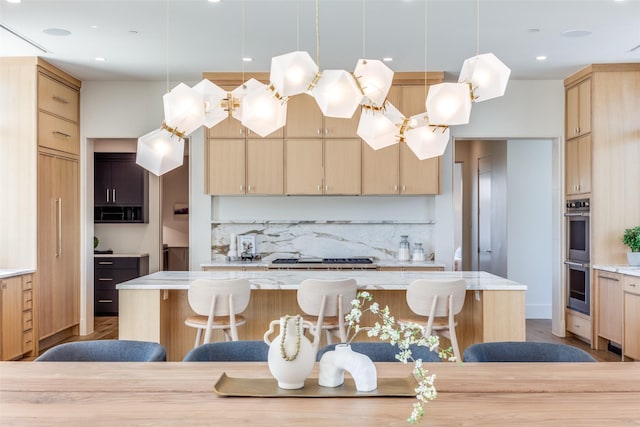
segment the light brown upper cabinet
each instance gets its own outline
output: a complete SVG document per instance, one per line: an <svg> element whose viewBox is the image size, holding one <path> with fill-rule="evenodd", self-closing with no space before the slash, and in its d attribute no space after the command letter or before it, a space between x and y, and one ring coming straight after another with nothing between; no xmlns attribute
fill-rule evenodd
<svg viewBox="0 0 640 427"><path fill-rule="evenodd" d="M288 98L286 127L264 138L255 138L232 117L206 131L207 171L205 182L208 193L213 195L248 194L331 195L437 194L439 190L440 159L418 160L407 147L397 144L375 152L356 135L361 112L359 107L350 119L324 117L314 98L305 93ZM397 80L386 98L407 116L425 112L425 73L396 73ZM228 89L239 86L241 77L237 73L204 73L205 77ZM428 85L442 81L443 73L429 73ZM233 146L232 139L245 142L243 154L241 145ZM265 74L253 77L263 81L269 77Z"/></svg>
<svg viewBox="0 0 640 427"><path fill-rule="evenodd" d="M248 139L246 142L246 148L247 152L246 157L246 194L261 195L282 195L284 190L283 181L283 167L284 165L283 140L279 139Z"/></svg>
<svg viewBox="0 0 640 427"><path fill-rule="evenodd" d="M573 86L567 88L566 93L566 132L567 140L591 132L591 79L586 79Z"/></svg>
<svg viewBox="0 0 640 427"><path fill-rule="evenodd" d="M287 139L285 142L285 193L291 195L319 195L323 194L323 143L322 139Z"/></svg>
<svg viewBox="0 0 640 427"><path fill-rule="evenodd" d="M377 150L372 149L369 145L363 142L362 145L362 195L386 195L399 193L399 143Z"/></svg>
<svg viewBox="0 0 640 427"><path fill-rule="evenodd" d="M361 140L356 138L344 139L336 139L330 138L324 140L324 194L331 195L356 195L361 193L361 179L362 175L361 164Z"/></svg>
<svg viewBox="0 0 640 427"><path fill-rule="evenodd" d="M289 98L287 108L287 121L285 131L286 138L322 138L324 134L323 121L323 115L316 102L312 96L305 94L301 94Z"/></svg>
<svg viewBox="0 0 640 427"><path fill-rule="evenodd" d="M246 154L246 143L244 139L209 139L207 142L207 158L208 162L207 175L207 193L212 194L240 195L246 193L246 176L245 172Z"/></svg>
<svg viewBox="0 0 640 427"><path fill-rule="evenodd" d="M361 193L361 139L289 139L285 141L285 193L291 195L356 195Z"/></svg>
<svg viewBox="0 0 640 427"><path fill-rule="evenodd" d="M207 143L207 158L208 164L206 186L208 194L221 195L242 195L246 194L259 195L283 195L283 141L279 139L209 139Z"/></svg>
<svg viewBox="0 0 640 427"><path fill-rule="evenodd" d="M566 195L573 195L591 193L591 139L590 134L582 137L568 140L565 145L566 150L565 161L565 171Z"/></svg>

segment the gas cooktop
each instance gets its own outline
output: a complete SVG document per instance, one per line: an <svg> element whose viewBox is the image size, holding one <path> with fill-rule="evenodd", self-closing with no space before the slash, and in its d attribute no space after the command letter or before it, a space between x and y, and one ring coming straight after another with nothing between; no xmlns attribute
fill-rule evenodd
<svg viewBox="0 0 640 427"><path fill-rule="evenodd" d="M373 260L371 258L361 257L357 257L353 258L280 258L272 260L272 264L373 264Z"/></svg>
<svg viewBox="0 0 640 427"><path fill-rule="evenodd" d="M292 268L297 269L332 269L373 269L377 268L372 259L367 257L335 258L318 258L305 257L301 258L278 258L271 261L270 269L288 269Z"/></svg>

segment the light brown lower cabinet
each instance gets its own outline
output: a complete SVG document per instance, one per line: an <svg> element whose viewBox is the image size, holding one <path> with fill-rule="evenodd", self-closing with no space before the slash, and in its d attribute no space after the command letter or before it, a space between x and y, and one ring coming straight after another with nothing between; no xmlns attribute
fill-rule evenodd
<svg viewBox="0 0 640 427"><path fill-rule="evenodd" d="M618 273L614 273L601 270L595 270L595 291L597 295L596 309L597 313L596 338L594 347L598 350L607 348L608 340L621 346L623 335L623 296L622 275Z"/></svg>
<svg viewBox="0 0 640 427"><path fill-rule="evenodd" d="M34 350L33 323L33 315L32 311L33 303L32 274L0 279L0 360L11 360L20 358Z"/></svg>
<svg viewBox="0 0 640 427"><path fill-rule="evenodd" d="M623 356L632 358L637 361L640 360L640 277L624 275L624 335Z"/></svg>

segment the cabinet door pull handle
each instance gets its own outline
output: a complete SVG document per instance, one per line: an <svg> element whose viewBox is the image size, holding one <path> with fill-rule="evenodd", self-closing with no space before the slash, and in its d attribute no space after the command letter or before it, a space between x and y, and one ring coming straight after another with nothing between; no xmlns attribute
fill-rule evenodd
<svg viewBox="0 0 640 427"><path fill-rule="evenodd" d="M55 135L59 135L62 136L66 138L71 138L71 135L58 131L53 131L54 136Z"/></svg>
<svg viewBox="0 0 640 427"><path fill-rule="evenodd" d="M110 199L109 196L109 190L107 187L106 192L106 201L108 204L110 200L108 199Z"/></svg>
<svg viewBox="0 0 640 427"><path fill-rule="evenodd" d="M52 96L52 99L57 102L64 104L69 104L69 100L68 102L66 99L59 96Z"/></svg>
<svg viewBox="0 0 640 427"><path fill-rule="evenodd" d="M113 279L111 278L98 278L99 281L113 281Z"/></svg>
<svg viewBox="0 0 640 427"><path fill-rule="evenodd" d="M112 199L115 204L116 201L116 189L113 189L112 192Z"/></svg>
<svg viewBox="0 0 640 427"><path fill-rule="evenodd" d="M321 185L317 185L317 191L320 192L321 190Z"/></svg>
<svg viewBox="0 0 640 427"><path fill-rule="evenodd" d="M630 286L635 288L636 286L636 284L635 283L631 283Z"/></svg>
<svg viewBox="0 0 640 427"><path fill-rule="evenodd" d="M99 261L98 264L101 265L111 265L114 263L111 261Z"/></svg>
<svg viewBox="0 0 640 427"><path fill-rule="evenodd" d="M98 300L99 303L111 303L114 301L112 300Z"/></svg>
<svg viewBox="0 0 640 427"><path fill-rule="evenodd" d="M62 255L62 202L61 198L57 198L56 201L57 226L56 227L56 258L60 258Z"/></svg>
<svg viewBox="0 0 640 427"><path fill-rule="evenodd" d="M247 192L251 192L251 185L248 185L247 188Z"/></svg>
<svg viewBox="0 0 640 427"><path fill-rule="evenodd" d="M241 183L240 187L240 191L244 191L244 187Z"/></svg>

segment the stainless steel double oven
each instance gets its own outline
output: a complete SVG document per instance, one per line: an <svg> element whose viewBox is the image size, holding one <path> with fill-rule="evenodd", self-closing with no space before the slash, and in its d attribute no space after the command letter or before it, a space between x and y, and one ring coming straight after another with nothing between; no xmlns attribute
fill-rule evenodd
<svg viewBox="0 0 640 427"><path fill-rule="evenodd" d="M564 262L566 270L567 298L567 308L589 315L590 309L590 199L584 199L567 201L565 214L566 222L566 257Z"/></svg>

